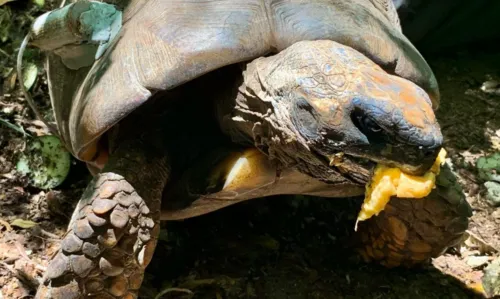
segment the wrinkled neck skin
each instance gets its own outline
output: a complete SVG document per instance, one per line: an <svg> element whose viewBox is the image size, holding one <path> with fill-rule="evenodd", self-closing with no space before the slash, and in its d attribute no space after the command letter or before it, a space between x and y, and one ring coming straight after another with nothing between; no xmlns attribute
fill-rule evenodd
<svg viewBox="0 0 500 299"><path fill-rule="evenodd" d="M237 143L256 147L266 154L270 160L277 164L279 169L294 168L301 172L324 182L333 184L344 183L350 183L364 185L369 179L371 171L371 166L364 166L347 158L343 162L343 169L329 167L324 157L314 152L309 145L307 140L298 132L293 124L290 113L293 109L294 102L283 99L283 101L276 100L276 95L271 95L265 90L259 79L259 72L255 69L257 64L251 62L243 73L243 79L231 96L226 96L217 101L217 111L220 127L224 133Z"/></svg>

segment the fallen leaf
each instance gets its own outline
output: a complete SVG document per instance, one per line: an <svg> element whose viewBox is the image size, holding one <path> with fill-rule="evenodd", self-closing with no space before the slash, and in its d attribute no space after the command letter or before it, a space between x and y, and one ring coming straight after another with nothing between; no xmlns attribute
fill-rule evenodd
<svg viewBox="0 0 500 299"><path fill-rule="evenodd" d="M487 256L471 256L467 259L466 263L473 268L477 268L487 264L489 260L489 257Z"/></svg>
<svg viewBox="0 0 500 299"><path fill-rule="evenodd" d="M22 228L26 229L31 228L37 225L38 225L38 223L28 220L18 219L20 218L16 219L11 222L11 226L19 227Z"/></svg>
<svg viewBox="0 0 500 299"><path fill-rule="evenodd" d="M7 243L1 242L0 243L0 257L2 260L9 259L16 260L20 258L20 254L19 253L16 249L15 245Z"/></svg>
<svg viewBox="0 0 500 299"><path fill-rule="evenodd" d="M483 286L486 294L487 294L488 298L499 298L496 296L500 296L500 259L497 259L490 264L484 271L484 275L482 279Z"/></svg>
<svg viewBox="0 0 500 299"><path fill-rule="evenodd" d="M9 93L13 90L14 90L17 78L17 74L14 70L13 68L8 68L4 77L4 84L3 82L4 93Z"/></svg>
<svg viewBox="0 0 500 299"><path fill-rule="evenodd" d="M464 240L465 240L463 244L464 245L470 250L478 250L482 254L490 254L494 253L499 252L499 250L491 245L475 234L468 230L467 230L465 234L464 235Z"/></svg>
<svg viewBox="0 0 500 299"><path fill-rule="evenodd" d="M26 89L28 90L32 87L35 82L38 75L38 69L36 65L32 63L28 63L25 67L22 73L23 73L23 83Z"/></svg>
<svg viewBox="0 0 500 299"><path fill-rule="evenodd" d="M0 220L0 224L4 226L5 227L7 231L11 231L12 229L11 225L6 221L1 219Z"/></svg>
<svg viewBox="0 0 500 299"><path fill-rule="evenodd" d="M45 0L33 0L33 1L37 6L42 7L45 5Z"/></svg>
<svg viewBox="0 0 500 299"><path fill-rule="evenodd" d="M278 241L271 237L267 235L263 235L258 237L254 240L256 244L257 244L267 249L274 250L278 250L280 246L280 244Z"/></svg>

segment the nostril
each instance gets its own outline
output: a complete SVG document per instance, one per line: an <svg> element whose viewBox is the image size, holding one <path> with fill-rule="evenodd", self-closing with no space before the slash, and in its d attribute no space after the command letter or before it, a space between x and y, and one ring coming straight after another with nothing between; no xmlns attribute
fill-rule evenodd
<svg viewBox="0 0 500 299"><path fill-rule="evenodd" d="M424 152L424 156L427 157L429 157L436 153L436 151L434 150L427 150Z"/></svg>
<svg viewBox="0 0 500 299"><path fill-rule="evenodd" d="M423 149L422 153L425 158L431 158L436 157L441 148L440 146L436 146L438 147L427 148Z"/></svg>

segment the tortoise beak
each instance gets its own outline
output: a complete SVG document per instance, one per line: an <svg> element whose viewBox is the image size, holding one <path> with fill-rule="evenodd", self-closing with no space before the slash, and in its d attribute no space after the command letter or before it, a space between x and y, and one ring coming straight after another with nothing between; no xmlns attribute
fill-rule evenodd
<svg viewBox="0 0 500 299"><path fill-rule="evenodd" d="M376 163L368 159L353 156L340 152L332 155L327 156L328 163L330 168L334 169L339 172L344 176L349 178L355 182L362 185L366 185L371 179Z"/></svg>
<svg viewBox="0 0 500 299"><path fill-rule="evenodd" d="M433 165L442 147L441 145L436 147L427 149L421 151L416 155L410 159L409 159L403 164L395 165L398 167L404 172L409 174L414 175L420 176L426 173Z"/></svg>
<svg viewBox="0 0 500 299"><path fill-rule="evenodd" d="M430 146L395 146L388 144L378 147L375 145L371 145L370 148L366 147L359 147L352 149L352 151L347 150L346 152L350 155L371 160L377 163L383 164L390 167L397 167L407 174L420 176L427 172L433 165L442 147L442 142L437 142Z"/></svg>

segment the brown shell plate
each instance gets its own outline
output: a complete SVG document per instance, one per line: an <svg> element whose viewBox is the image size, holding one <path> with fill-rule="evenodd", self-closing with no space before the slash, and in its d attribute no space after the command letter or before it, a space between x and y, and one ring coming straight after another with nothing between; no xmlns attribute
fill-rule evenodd
<svg viewBox="0 0 500 299"><path fill-rule="evenodd" d="M280 51L298 41L326 39L336 41L359 51L388 71L414 82L427 91L437 107L439 96L437 82L429 66L409 41L403 36L392 1L380 0L340 0L214 0L200 1L178 0L116 0L107 2L116 4L123 12L124 23L119 37L106 53L89 68L80 69L76 71L66 68L57 55L48 53L48 73L51 98L59 130L75 156L88 162L96 155L98 138L119 121L147 100L157 91L168 90L218 68L240 62L248 61L266 54Z"/></svg>

